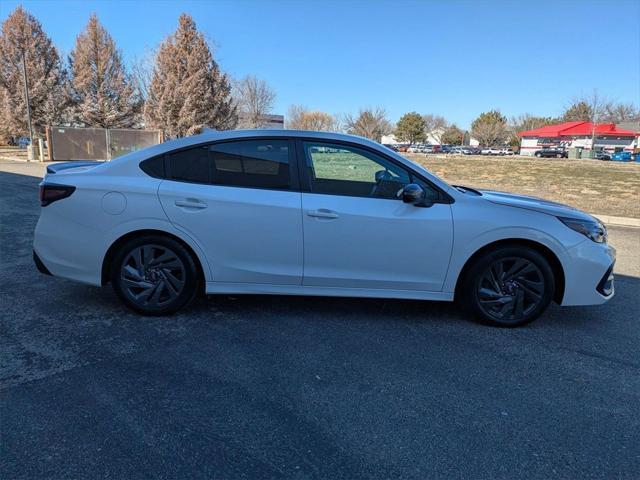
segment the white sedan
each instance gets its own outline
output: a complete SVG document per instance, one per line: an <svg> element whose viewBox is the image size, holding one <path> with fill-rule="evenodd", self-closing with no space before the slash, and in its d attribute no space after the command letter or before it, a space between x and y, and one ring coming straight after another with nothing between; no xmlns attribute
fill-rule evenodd
<svg viewBox="0 0 640 480"><path fill-rule="evenodd" d="M553 299L562 305L602 304L614 296L612 272L616 251L607 244L606 228L594 217L569 207L535 198L449 185L425 169L384 146L362 138L339 134L283 130L214 132L163 143L108 162L73 162L51 165L40 187L41 213L34 236L34 261L41 272L97 286L111 283L120 299L130 308L145 315L166 315L186 305L197 294L277 294L397 298L448 301L459 299L480 321L497 326L519 326L539 317Z"/></svg>

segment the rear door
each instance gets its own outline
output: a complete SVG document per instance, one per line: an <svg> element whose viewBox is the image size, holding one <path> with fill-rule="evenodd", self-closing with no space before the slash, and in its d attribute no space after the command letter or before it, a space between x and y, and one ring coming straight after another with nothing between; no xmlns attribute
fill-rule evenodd
<svg viewBox="0 0 640 480"><path fill-rule="evenodd" d="M169 179L162 182L159 189L159 196L164 209L172 223L195 239L205 252L215 282L222 282L297 285L301 284L303 263L302 248L301 193L299 192L293 143L285 138L263 138L219 142L173 152L166 157L165 164Z"/></svg>
<svg viewBox="0 0 640 480"><path fill-rule="evenodd" d="M441 291L451 255L453 232L451 208L443 193L402 166L374 151L349 144L309 141L298 142L303 183L302 206L304 233L304 286L410 290ZM436 203L427 208L405 204L396 195L407 183L419 183Z"/></svg>

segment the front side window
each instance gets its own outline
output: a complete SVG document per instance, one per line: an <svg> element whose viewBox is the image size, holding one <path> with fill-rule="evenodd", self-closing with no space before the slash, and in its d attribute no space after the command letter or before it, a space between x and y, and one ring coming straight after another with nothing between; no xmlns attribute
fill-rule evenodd
<svg viewBox="0 0 640 480"><path fill-rule="evenodd" d="M309 174L311 192L316 193L388 199L397 199L397 193L407 184L412 182L407 171L382 157L366 150L355 147L337 144L307 142L303 142L305 155Z"/></svg>

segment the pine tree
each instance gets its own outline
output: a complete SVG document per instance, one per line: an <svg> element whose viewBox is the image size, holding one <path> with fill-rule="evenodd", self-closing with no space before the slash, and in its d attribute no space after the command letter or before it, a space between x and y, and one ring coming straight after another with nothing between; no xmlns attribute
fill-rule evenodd
<svg viewBox="0 0 640 480"><path fill-rule="evenodd" d="M181 14L177 31L163 42L158 51L145 111L145 118L149 127L162 129L168 137L180 137L197 133L204 127L219 129L234 128L237 122L237 114L231 95L231 87L227 74L222 74L202 33L198 32L194 21L188 14Z"/></svg>
<svg viewBox="0 0 640 480"><path fill-rule="evenodd" d="M403 115L397 123L395 133L396 138L401 141L407 141L411 144L426 141L425 126L424 120L421 115L416 112L411 112Z"/></svg>
<svg viewBox="0 0 640 480"><path fill-rule="evenodd" d="M471 135L479 141L481 146L502 146L507 139L509 132L508 133L507 119L497 110L481 113L472 123Z"/></svg>
<svg viewBox="0 0 640 480"><path fill-rule="evenodd" d="M75 102L75 116L77 121L91 127L114 128L125 128L134 126L141 106L139 95L124 67L121 54L116 47L114 40L93 14L90 18L86 28L77 38L75 47L69 58L72 74L72 84Z"/></svg>
<svg viewBox="0 0 640 480"><path fill-rule="evenodd" d="M42 135L45 126L61 124L65 121L69 98L67 75L56 49L36 18L19 6L7 18L2 25L2 32L0 36L0 136L7 138L13 136L28 135L28 129L23 77L23 53L25 61L30 100L32 122L34 133Z"/></svg>

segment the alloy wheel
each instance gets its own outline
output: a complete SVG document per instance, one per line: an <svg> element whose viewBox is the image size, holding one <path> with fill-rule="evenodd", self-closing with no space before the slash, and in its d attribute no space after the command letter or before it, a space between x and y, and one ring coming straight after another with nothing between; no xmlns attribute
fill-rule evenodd
<svg viewBox="0 0 640 480"><path fill-rule="evenodd" d="M520 257L508 257L496 261L487 268L482 275L477 290L478 299L481 309L490 317L500 322L518 322L535 310L542 302L545 289L545 281L541 270L530 260Z"/></svg>
<svg viewBox="0 0 640 480"><path fill-rule="evenodd" d="M122 263L120 271L120 280L124 294L140 307L162 307L174 301L182 292L185 286L186 278L186 272L185 265L177 254L169 248L161 245L150 244L137 247L129 252Z"/></svg>

